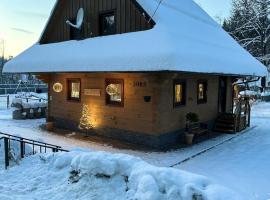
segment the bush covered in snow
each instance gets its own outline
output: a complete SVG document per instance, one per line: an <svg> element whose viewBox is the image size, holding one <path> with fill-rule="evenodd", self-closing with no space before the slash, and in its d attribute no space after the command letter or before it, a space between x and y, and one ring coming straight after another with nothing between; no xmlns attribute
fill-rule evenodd
<svg viewBox="0 0 270 200"><path fill-rule="evenodd" d="M8 184L13 184L12 187L14 191L12 199L40 199L61 200L59 199L72 200L86 200L90 199L107 200L184 200L204 200L239 199L230 191L214 184L210 181L207 178L171 168L163 168L155 167L137 158L121 154L113 154L101 152L91 152L73 151L69 153L45 154L32 156L25 159L19 166L12 168L7 172L0 175L0 182L4 181ZM0 188L0 199L8 197L7 191ZM19 172L28 171L27 175ZM31 173L27 170L31 168Z"/></svg>

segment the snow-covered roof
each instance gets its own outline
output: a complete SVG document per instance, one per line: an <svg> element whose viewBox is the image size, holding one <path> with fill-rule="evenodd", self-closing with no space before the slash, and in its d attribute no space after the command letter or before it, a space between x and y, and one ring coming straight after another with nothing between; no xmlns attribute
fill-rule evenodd
<svg viewBox="0 0 270 200"><path fill-rule="evenodd" d="M107 72L111 71L115 72L130 71L176 71L189 72L210 73L244 75L256 75L261 76L266 74L266 68L246 51L228 34L205 12L192 0L163 0L153 19L156 23L153 29L149 30L87 39L79 41L69 41L44 45L36 44L9 62L4 67L4 72ZM136 0L147 12L151 16L155 11L160 0Z"/></svg>

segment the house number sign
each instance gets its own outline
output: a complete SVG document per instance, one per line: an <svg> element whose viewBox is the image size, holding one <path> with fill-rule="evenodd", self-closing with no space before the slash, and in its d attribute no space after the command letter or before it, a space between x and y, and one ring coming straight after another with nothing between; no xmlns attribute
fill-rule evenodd
<svg viewBox="0 0 270 200"><path fill-rule="evenodd" d="M63 88L63 85L60 83L55 83L53 86L53 88L54 92L58 93L62 92Z"/></svg>
<svg viewBox="0 0 270 200"><path fill-rule="evenodd" d="M146 87L147 86L147 82L145 81L134 81L133 83L133 87Z"/></svg>

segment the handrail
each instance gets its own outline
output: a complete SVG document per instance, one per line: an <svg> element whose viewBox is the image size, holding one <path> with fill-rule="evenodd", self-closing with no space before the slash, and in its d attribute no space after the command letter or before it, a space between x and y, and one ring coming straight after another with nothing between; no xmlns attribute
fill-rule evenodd
<svg viewBox="0 0 270 200"><path fill-rule="evenodd" d="M20 145L20 157L21 159L28 155L33 155L39 152L40 153L47 153L47 149L50 149L53 153L58 152L68 152L68 150L62 149L63 148L59 146L46 143L33 140L20 137L11 135L10 134L0 133L0 134L5 135L1 137L0 140L4 140L4 148L5 168L7 169L9 167L10 157L13 157L13 158L17 163L17 158L15 158L14 155L11 150L11 141L14 141L19 143ZM27 155L25 151L26 149L26 145L32 146L32 153L28 154Z"/></svg>
<svg viewBox="0 0 270 200"><path fill-rule="evenodd" d="M246 97L241 97L237 99L240 102L237 102L236 107L233 114L234 114L236 119L235 120L235 125L237 130L240 131L241 127L241 122L242 112L244 112L244 116L246 120L244 126L245 127L251 126L250 125L250 108L249 99ZM242 110L242 106L244 106L244 110Z"/></svg>
<svg viewBox="0 0 270 200"><path fill-rule="evenodd" d="M43 142L37 141L31 139L25 138L19 136L15 136L10 134L0 132L0 135L8 136L10 139L10 137L20 139L20 140L34 142L38 144L46 145L47 147L51 147L49 146L57 148L61 148L61 146L51 144Z"/></svg>

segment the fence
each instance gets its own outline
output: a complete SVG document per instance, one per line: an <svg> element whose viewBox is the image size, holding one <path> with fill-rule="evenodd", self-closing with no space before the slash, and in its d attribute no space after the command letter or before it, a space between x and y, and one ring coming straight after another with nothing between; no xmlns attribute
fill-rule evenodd
<svg viewBox="0 0 270 200"><path fill-rule="evenodd" d="M26 156L33 155L38 153L57 152L68 152L68 150L62 149L62 147L55 145L38 141L8 134L0 132L0 136L2 136L0 139L4 141L4 156L5 168L7 169L10 165L10 160L14 158L16 162L16 159L12 151L11 141L12 142L18 143L20 151L20 153L19 158L22 159ZM31 152L26 152L26 145L30 148L31 146Z"/></svg>
<svg viewBox="0 0 270 200"><path fill-rule="evenodd" d="M14 94L16 92L36 92L38 89L40 93L43 93L48 92L48 88L46 84L34 84L28 85L10 84L0 84L0 95Z"/></svg>
<svg viewBox="0 0 270 200"><path fill-rule="evenodd" d="M0 95L0 109L4 109L7 108L8 109L10 105L10 96L8 95Z"/></svg>

